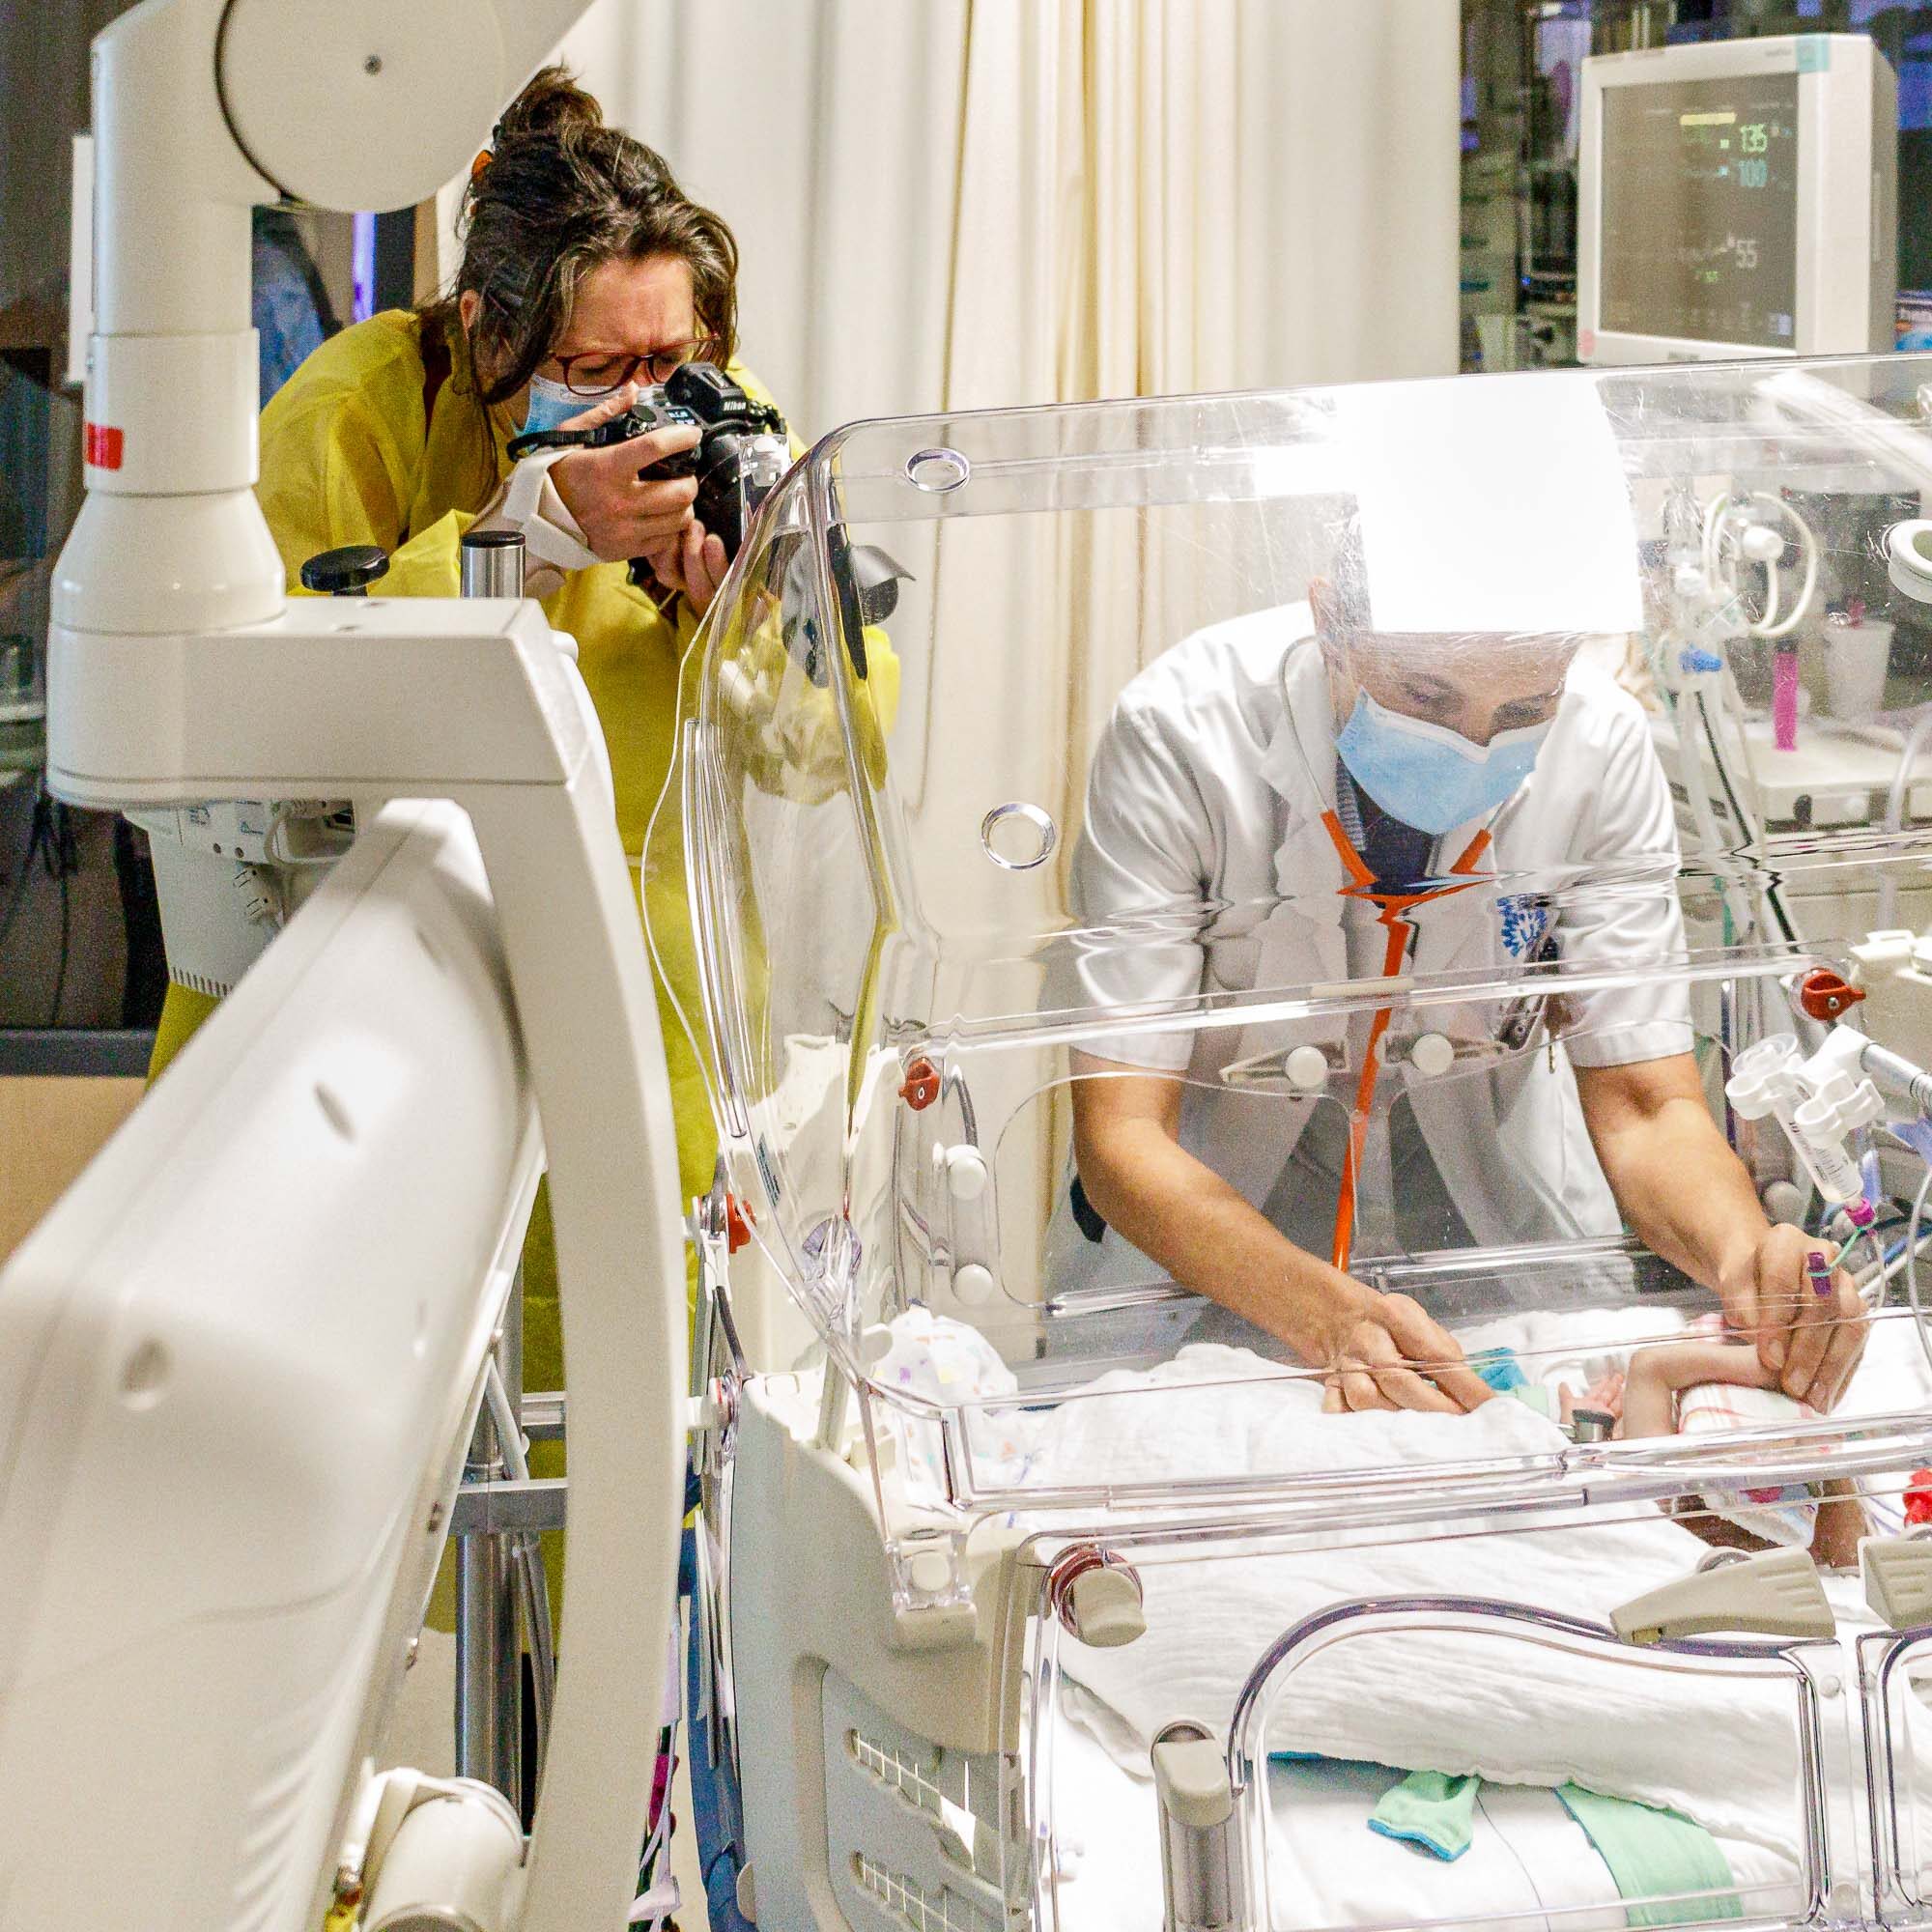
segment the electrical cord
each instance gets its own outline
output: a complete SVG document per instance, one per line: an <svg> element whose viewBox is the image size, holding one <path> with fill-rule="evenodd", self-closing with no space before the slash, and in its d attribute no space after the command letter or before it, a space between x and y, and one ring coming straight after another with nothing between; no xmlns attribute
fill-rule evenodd
<svg viewBox="0 0 1932 1932"><path fill-rule="evenodd" d="M73 810L52 796L43 778L38 786L31 814L27 843L4 914L0 914L0 948L7 943L26 898L28 886L37 861L60 891L60 938L52 1003L46 1025L55 1026L64 997L71 956L72 909L71 881L80 868Z"/></svg>
<svg viewBox="0 0 1932 1932"><path fill-rule="evenodd" d="M1928 1193L1932 1191L1932 1164L1928 1166L1918 1189L1909 1217L1903 1276L1908 1299L1915 1319L1914 1326L1929 1369L1932 1369L1932 1336L1927 1333L1924 1311L1919 1298L1918 1263L1920 1227Z"/></svg>
<svg viewBox="0 0 1932 1932"><path fill-rule="evenodd" d="M69 873L62 871L58 879L60 898L60 935L57 967L47 1024L49 1028L57 1026L65 990L70 961L71 920L71 893Z"/></svg>

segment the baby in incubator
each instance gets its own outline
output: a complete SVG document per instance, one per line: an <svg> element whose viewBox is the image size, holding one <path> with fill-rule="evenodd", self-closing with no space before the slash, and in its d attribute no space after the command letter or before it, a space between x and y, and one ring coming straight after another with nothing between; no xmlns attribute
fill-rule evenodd
<svg viewBox="0 0 1932 1932"><path fill-rule="evenodd" d="M1561 1420L1571 1428L1605 1417L1619 1440L1702 1433L1818 1419L1818 1411L1776 1389L1775 1373L1763 1366L1753 1347L1722 1338L1719 1322L1714 1318L1690 1339L1636 1348L1622 1369L1606 1369L1581 1398L1566 1386L1561 1391ZM1703 1507L1680 1515L1682 1525L1718 1547L1806 1546L1820 1565L1857 1567L1859 1538L1868 1531L1863 1511L1852 1484L1821 1485L1782 1485L1704 1493Z"/></svg>

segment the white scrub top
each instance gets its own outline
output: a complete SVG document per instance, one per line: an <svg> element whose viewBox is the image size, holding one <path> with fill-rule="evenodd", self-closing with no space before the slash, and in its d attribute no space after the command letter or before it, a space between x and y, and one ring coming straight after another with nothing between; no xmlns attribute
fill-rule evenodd
<svg viewBox="0 0 1932 1932"><path fill-rule="evenodd" d="M1083 1007L1193 1007L1202 994L1283 991L1350 980L1367 992L1382 970L1385 934L1350 884L1322 815L1336 808L1336 756L1329 685L1306 604L1248 614L1196 633L1163 654L1122 691L1091 763L1085 823L1072 859L1072 896L1085 928L1073 960ZM1491 817L1474 885L1417 908L1407 973L1488 975L1552 937L1563 961L1614 968L1684 953L1685 943L1674 883L1679 856L1670 798L1637 702L1601 670L1576 663L1530 779ZM1587 1139L1571 1071L1689 1052L1694 1042L1683 987L1639 981L1566 997L1561 1048L1543 1039L1501 1065L1429 1079L1391 1052L1378 1086L1382 1105L1403 1094L1471 1237L1485 1245L1616 1233L1621 1221ZM1080 1043L1098 1059L1184 1077L1180 1143L1264 1209L1317 1100L1228 1085L1226 1069L1298 1042L1338 1043L1335 1093L1353 1093L1349 1022L1338 1019L1099 1034ZM1107 1264L1135 1253L1110 1230L1101 1242L1055 1238L1057 1287L1144 1276ZM1492 1003L1397 1017L1391 1039L1428 1028L1486 1040L1503 1009ZM1608 875L1630 888L1565 906L1507 889ZM1435 871L1446 871L1486 827L1481 820L1448 833L1436 845Z"/></svg>

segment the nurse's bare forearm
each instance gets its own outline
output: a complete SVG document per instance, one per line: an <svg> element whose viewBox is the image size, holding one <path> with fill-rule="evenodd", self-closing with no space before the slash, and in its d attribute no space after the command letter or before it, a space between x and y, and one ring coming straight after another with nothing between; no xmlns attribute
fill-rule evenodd
<svg viewBox="0 0 1932 1932"><path fill-rule="evenodd" d="M1687 1055L1623 1066L1576 1069L1588 1131L1606 1179L1625 1216L1646 1245L1684 1273L1720 1293L1750 1263L1770 1225L1747 1174L1712 1119L1693 1059Z"/></svg>
<svg viewBox="0 0 1932 1932"><path fill-rule="evenodd" d="M1373 1292L1290 1240L1223 1179L1179 1146L1167 1126L1151 1118L1112 1121L1077 1135L1081 1184L1096 1212L1124 1238L1163 1267L1177 1284L1207 1296L1286 1342L1306 1360L1321 1363L1342 1309L1357 1310L1371 1299Z"/></svg>

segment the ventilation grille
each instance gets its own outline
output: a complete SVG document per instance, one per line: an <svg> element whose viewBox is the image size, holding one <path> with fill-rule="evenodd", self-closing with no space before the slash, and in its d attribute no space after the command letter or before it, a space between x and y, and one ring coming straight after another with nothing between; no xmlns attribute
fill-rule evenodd
<svg viewBox="0 0 1932 1932"><path fill-rule="evenodd" d="M975 1909L970 1903L947 1889L929 1890L911 1878L893 1871L862 1852L852 1858L853 1880L917 1932L1003 1932L998 1920Z"/></svg>
<svg viewBox="0 0 1932 1932"><path fill-rule="evenodd" d="M945 1793L928 1777L924 1767L854 1730L847 1731L847 1748L856 1763L911 1804L938 1818L947 1815Z"/></svg>

